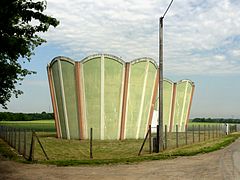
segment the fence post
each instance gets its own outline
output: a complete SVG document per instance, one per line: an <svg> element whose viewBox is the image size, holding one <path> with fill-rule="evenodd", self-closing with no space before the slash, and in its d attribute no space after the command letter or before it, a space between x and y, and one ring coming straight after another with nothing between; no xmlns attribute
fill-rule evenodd
<svg viewBox="0 0 240 180"><path fill-rule="evenodd" d="M176 126L176 147L178 148L179 143L178 145L179 142L178 141L178 123Z"/></svg>
<svg viewBox="0 0 240 180"><path fill-rule="evenodd" d="M92 128L90 128L90 159L94 158L93 157L92 152L92 137L93 131L92 133Z"/></svg>
<svg viewBox="0 0 240 180"><path fill-rule="evenodd" d="M6 126L5 132L5 136L4 140L6 141L7 140L7 136L8 128Z"/></svg>
<svg viewBox="0 0 240 180"><path fill-rule="evenodd" d="M219 132L221 138L222 136L222 126L223 125L219 124Z"/></svg>
<svg viewBox="0 0 240 180"><path fill-rule="evenodd" d="M6 132L6 136L5 141L8 142L8 134L9 128L7 126Z"/></svg>
<svg viewBox="0 0 240 180"><path fill-rule="evenodd" d="M195 126L193 124L192 128L193 126L193 131L192 129L193 135L193 144L195 141L195 131L194 133L195 129Z"/></svg>
<svg viewBox="0 0 240 180"><path fill-rule="evenodd" d="M143 142L139 151L138 155L139 157L141 153L147 139L150 132L148 128L147 134L146 134Z"/></svg>
<svg viewBox="0 0 240 180"><path fill-rule="evenodd" d="M149 153L151 154L152 150L151 137L152 139L151 132L151 125L149 125Z"/></svg>
<svg viewBox="0 0 240 180"><path fill-rule="evenodd" d="M206 125L204 123L204 142L206 140L205 137Z"/></svg>
<svg viewBox="0 0 240 180"><path fill-rule="evenodd" d="M19 127L18 132L18 150L19 154L21 154L20 150L21 146L20 143L21 137L20 139L21 132Z"/></svg>
<svg viewBox="0 0 240 180"><path fill-rule="evenodd" d="M7 132L6 134L7 131L5 126L4 128L4 139L6 142L6 136Z"/></svg>
<svg viewBox="0 0 240 180"><path fill-rule="evenodd" d="M200 123L198 126L198 140L200 143Z"/></svg>
<svg viewBox="0 0 240 180"><path fill-rule="evenodd" d="M210 139L210 125L208 125L208 139Z"/></svg>
<svg viewBox="0 0 240 180"><path fill-rule="evenodd" d="M220 127L220 123L218 127L219 131L218 129L219 137L221 137L221 133L220 129L221 131Z"/></svg>
<svg viewBox="0 0 240 180"><path fill-rule="evenodd" d="M8 135L8 140L7 141L10 146L10 132L11 128L9 128Z"/></svg>
<svg viewBox="0 0 240 180"><path fill-rule="evenodd" d="M26 157L26 130L24 128L24 145L23 156Z"/></svg>
<svg viewBox="0 0 240 180"><path fill-rule="evenodd" d="M46 159L49 160L49 159L46 152L43 147L43 146L38 137L36 133L35 132L35 136L44 154Z"/></svg>
<svg viewBox="0 0 240 180"><path fill-rule="evenodd" d="M32 161L34 160L34 156L35 144L35 133L33 130L32 132L31 144L30 148L29 159L27 160Z"/></svg>
<svg viewBox="0 0 240 180"><path fill-rule="evenodd" d="M16 150L17 146L16 148L17 142L17 133L15 127L14 129L14 147Z"/></svg>
<svg viewBox="0 0 240 180"><path fill-rule="evenodd" d="M167 125L165 125L165 148L166 150L168 146L167 141L167 132L168 134L167 129Z"/></svg>
<svg viewBox="0 0 240 180"><path fill-rule="evenodd" d="M214 135L214 125L212 125L212 132L213 140L215 138Z"/></svg>
<svg viewBox="0 0 240 180"><path fill-rule="evenodd" d="M12 145L11 142L12 144L11 138L12 140L12 135L11 130L10 128L9 135L9 143L8 143L11 147Z"/></svg>
<svg viewBox="0 0 240 180"><path fill-rule="evenodd" d="M188 136L187 138L188 134L188 127L189 126L185 125L185 143L187 146L188 142L187 143L188 140Z"/></svg>
<svg viewBox="0 0 240 180"><path fill-rule="evenodd" d="M159 153L159 148L160 150L159 145L159 140L158 142L159 138L159 125L157 125L157 140L156 153Z"/></svg>

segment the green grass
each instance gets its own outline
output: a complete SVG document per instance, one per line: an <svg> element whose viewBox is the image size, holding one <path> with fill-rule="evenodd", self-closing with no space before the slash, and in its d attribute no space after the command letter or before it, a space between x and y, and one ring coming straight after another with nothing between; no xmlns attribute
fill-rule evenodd
<svg viewBox="0 0 240 180"><path fill-rule="evenodd" d="M17 128L26 129L30 130L29 129L37 131L54 132L55 130L55 124L54 120L35 120L33 121L0 121L0 126L7 126Z"/></svg>
<svg viewBox="0 0 240 180"><path fill-rule="evenodd" d="M0 138L0 159L2 158L12 160L19 161L23 161L23 160L22 156L19 156L17 152L12 148L4 141Z"/></svg>
<svg viewBox="0 0 240 180"><path fill-rule="evenodd" d="M166 151L162 154L166 155L183 156L190 156L195 155L201 153L207 153L221 149L227 146L233 142L238 138L240 137L240 133L233 133L233 134L216 139L212 139L194 144L183 146L182 147Z"/></svg>
<svg viewBox="0 0 240 180"><path fill-rule="evenodd" d="M124 163L124 164L133 163L144 161L167 159L174 158L178 156L186 156L195 155L201 153L206 153L214 151L222 148L230 144L240 137L239 133L230 135L221 138L213 139L195 144L186 145L179 148L172 149L159 153L148 154L148 142L145 146L143 152L141 156L137 156L139 150L141 145L142 141L138 140L112 141L93 141L93 159L89 158L89 141L75 141L59 140L51 138L46 139L42 138L41 139L48 155L50 159L49 161L44 160L43 154L38 146L36 148L36 156L35 156L39 163L49 164L53 164L61 166L77 165L81 165L85 164L90 165L109 164ZM53 153L57 150L57 153Z"/></svg>
<svg viewBox="0 0 240 180"><path fill-rule="evenodd" d="M51 160L60 160L58 159L65 160L89 160L89 140L71 140L57 139L53 137L40 137L40 140L46 152ZM115 159L128 158L132 157L137 156L139 150L142 144L143 140L125 140L121 141L117 140L93 140L93 155L94 159ZM44 160L45 158L38 143L36 146L35 160ZM143 154L148 152L148 144L147 142L143 150Z"/></svg>
<svg viewBox="0 0 240 180"><path fill-rule="evenodd" d="M201 153L206 153L214 151L222 148L230 144L240 137L240 133L235 133L228 136L220 137L222 138L213 139L195 144L192 144L173 149L167 150L163 152L150 154L148 152L148 142L145 146L143 152L141 156L137 156L139 150L143 140L135 140L113 141L93 141L93 159L89 159L89 141L85 140L84 141L72 140L63 140L50 137L54 135L53 133L49 138L50 133L46 137L44 133L39 134L39 136L44 148L49 156L50 160L46 160L42 152L38 143L36 144L35 153L35 163L52 164L60 166L93 165L113 164L117 164L121 163L124 164L135 163L143 161L157 160L170 159L180 156L186 156L195 155ZM0 139L0 153L4 156L16 160L16 153L4 142Z"/></svg>
<svg viewBox="0 0 240 180"><path fill-rule="evenodd" d="M208 122L190 122L187 124L191 126L194 125L223 125L224 123Z"/></svg>
<svg viewBox="0 0 240 180"><path fill-rule="evenodd" d="M43 153L38 143L36 143L35 156L35 160L40 163L54 164L63 166L64 165L99 164L131 163L149 160L172 158L179 156L196 155L194 154L210 152L224 147L234 141L240 134L232 134L232 135L220 138L216 138L216 131L211 132L209 137L207 130L205 133L205 142L203 142L204 138L204 133L200 130L200 141L197 128L194 135L195 142L196 144L190 144L193 143L192 131L188 132L188 146L185 145L185 133L179 132L179 144L180 148L172 149L176 147L176 133L168 133L168 150L158 154L149 154L149 145L147 140L141 156L137 156L137 155L142 144L143 140L125 140L121 141L115 140L105 140L103 141L93 140L93 159L89 158L89 140L72 140L56 139L55 136L54 120L42 120L40 121L29 121L25 122L19 121L15 122L9 121L1 121L0 125L9 126L17 128L32 129L36 131L50 159L49 161L46 161ZM1 146L0 151L3 151L6 156L13 157L12 155L7 153L6 149L1 149L5 146ZM27 140L27 150L30 146L30 138L29 134ZM21 134L21 145L23 142L23 134ZM203 123L194 123L198 125ZM18 140L18 132L16 137ZM45 132L38 132L43 131Z"/></svg>

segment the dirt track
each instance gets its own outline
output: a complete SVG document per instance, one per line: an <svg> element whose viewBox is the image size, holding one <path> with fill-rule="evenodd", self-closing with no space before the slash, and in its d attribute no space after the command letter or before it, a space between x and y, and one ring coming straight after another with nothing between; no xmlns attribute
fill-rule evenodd
<svg viewBox="0 0 240 180"><path fill-rule="evenodd" d="M0 179L22 179L26 180L31 179L70 179L72 180L77 179L115 179L113 180L122 179L185 179L195 179L193 180L202 179L210 180L208 179L219 180L224 179L229 180L234 179L240 179L240 138L236 142L224 149L215 152L189 157L181 157L170 160L154 161L141 163L132 165L117 165L109 166L87 167L63 167L49 166L36 164L32 165L28 164L22 164L10 161L0 161Z"/></svg>

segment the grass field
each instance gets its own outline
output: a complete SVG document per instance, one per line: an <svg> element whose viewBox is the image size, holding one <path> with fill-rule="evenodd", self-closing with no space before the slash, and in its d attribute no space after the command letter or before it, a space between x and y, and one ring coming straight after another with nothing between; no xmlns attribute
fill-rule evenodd
<svg viewBox="0 0 240 180"><path fill-rule="evenodd" d="M185 133L179 133L179 148L176 148L176 133L169 133L167 137L168 149L161 153L157 153L149 154L149 142L147 140L140 157L138 153L142 144L143 140L125 140L121 141L117 140L106 140L102 141L98 140L93 140L93 159L90 159L89 153L89 140L67 140L55 138L54 120L45 120L43 121L15 122L0 122L0 125L33 129L36 131L45 131L43 132L36 132L50 160L46 161L43 153L38 142L36 141L35 148L34 159L41 163L61 165L95 164L128 163L146 160L163 159L184 155L191 155L208 152L219 149L229 144L239 137L240 134L235 134L228 136L217 136L216 130L210 133L210 140L207 132L195 131L194 138L195 144L193 144L193 132L190 130L187 137L188 141L188 145L185 145ZM22 142L23 133L19 137L17 132L17 137L14 139L19 139ZM30 141L29 137L27 148L29 152ZM6 148L2 148L8 154L12 154L6 150ZM16 147L18 147L18 140L16 142ZM206 140L204 142L204 135ZM23 147L22 144L20 149Z"/></svg>
<svg viewBox="0 0 240 180"><path fill-rule="evenodd" d="M51 132L55 132L55 125L54 120L36 120L32 121L0 121L0 125L7 126L11 127L25 129L30 130L40 131Z"/></svg>
<svg viewBox="0 0 240 180"><path fill-rule="evenodd" d="M35 154L35 162L47 164L53 164L61 166L78 165L88 164L89 165L109 164L124 163L134 163L142 161L166 159L174 158L180 156L187 156L194 155L200 153L206 153L214 151L222 148L230 144L240 137L240 133L235 133L230 135L219 138L213 139L195 144L192 144L178 148L167 150L160 153L156 153L148 154L147 144L144 152L141 156L137 156L138 151L140 147L141 141L132 140L124 141L93 141L93 159L89 158L89 141L84 141L70 140L72 141L56 139L51 137L40 137L40 139L50 159L51 160L43 160L45 159L41 150L38 144L36 145ZM8 158L23 162L27 162L21 158L16 156L9 147L4 141L0 140L0 154Z"/></svg>
<svg viewBox="0 0 240 180"><path fill-rule="evenodd" d="M60 160L58 159L65 160L89 160L89 140L69 140L57 139L53 137L48 137L40 137L40 140L46 151L48 155L51 160ZM115 140L93 140L93 155L94 159L112 159L131 158L137 156L143 141L142 139L138 140L121 140L123 141ZM176 138L173 133L168 139L168 150L175 149L176 147ZM45 158L38 143L36 146L35 159L38 160L44 160ZM186 146L185 142L185 138L184 134L179 134L179 147ZM141 154L144 155L149 155L149 141L147 140ZM201 133L200 136L197 133L195 136L195 143L203 143L203 133ZM193 141L192 134L188 134L188 145L192 145ZM214 141L218 141L219 137L208 139L206 135L205 140L210 142L214 140Z"/></svg>
<svg viewBox="0 0 240 180"><path fill-rule="evenodd" d="M190 122L187 124L191 126L192 125L211 125L222 124L224 123L218 123L212 122L214 123L208 122Z"/></svg>
<svg viewBox="0 0 240 180"><path fill-rule="evenodd" d="M69 140L57 139L53 137L40 137L40 140L45 149L47 154L51 160L89 160L90 158L89 144L89 140ZM121 141L117 140L93 140L93 159L118 159L125 158L136 157L142 144L143 140L125 140ZM40 144L36 144L35 159L38 160L44 160L45 158L39 145ZM143 154L148 154L148 141L143 150Z"/></svg>

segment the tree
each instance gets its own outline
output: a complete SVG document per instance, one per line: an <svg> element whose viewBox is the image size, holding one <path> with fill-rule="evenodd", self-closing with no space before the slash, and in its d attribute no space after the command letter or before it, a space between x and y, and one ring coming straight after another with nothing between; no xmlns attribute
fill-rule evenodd
<svg viewBox="0 0 240 180"><path fill-rule="evenodd" d="M52 17L44 14L43 13L47 6L46 1L38 1L38 2L31 0L1 0L0 3L0 104L2 108L7 109L6 104L10 99L13 93L16 97L24 92L16 88L17 83L21 84L21 82L26 75L36 73L30 70L25 69L21 66L19 58L23 58L23 62L28 61L30 62L31 57L34 53L34 49L46 41L36 33L42 32L46 32L50 26L56 27L59 23L59 21Z"/></svg>

